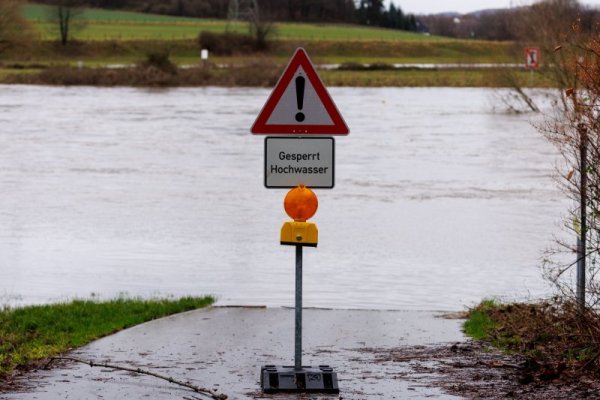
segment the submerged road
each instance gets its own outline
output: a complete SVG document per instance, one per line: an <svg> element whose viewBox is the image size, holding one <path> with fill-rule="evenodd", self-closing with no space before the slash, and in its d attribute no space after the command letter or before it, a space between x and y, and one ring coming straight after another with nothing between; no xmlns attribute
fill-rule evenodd
<svg viewBox="0 0 600 400"><path fill-rule="evenodd" d="M172 316L140 325L94 342L69 354L74 357L149 370L200 386L215 389L233 399L275 398L280 399L394 399L420 398L456 399L421 380L415 381L408 363L376 360L376 354L404 347L464 341L460 328L462 320L440 318L438 314L430 312L304 309L304 365L329 364L338 372L340 395L263 395L259 386L260 366L268 364L293 365L294 343L294 310L282 308L244 308L216 307ZM26 389L19 393L0 394L1 399L21 400L38 399L199 399L204 397L186 389L151 377L72 363L61 363L51 370L34 372L23 379Z"/></svg>

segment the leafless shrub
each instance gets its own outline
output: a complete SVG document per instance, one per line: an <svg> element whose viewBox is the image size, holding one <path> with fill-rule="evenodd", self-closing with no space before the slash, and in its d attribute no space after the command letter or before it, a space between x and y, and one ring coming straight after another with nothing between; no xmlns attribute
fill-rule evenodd
<svg viewBox="0 0 600 400"><path fill-rule="evenodd" d="M9 49L18 46L22 46L31 40L31 33L30 28L22 16L21 12L21 8L23 4L23 0L0 0L0 54Z"/></svg>
<svg viewBox="0 0 600 400"><path fill-rule="evenodd" d="M555 145L562 155L559 180L560 185L565 194L574 202L565 225L574 240L558 241L558 247L549 253L544 265L546 275L567 296L573 296L573 286L566 278L574 268L576 257L575 236L585 237L586 279L587 305L599 315L600 295L599 267L600 237L600 41L597 36L582 37L579 25L577 22L573 27L574 34L556 48L557 53L563 52L565 81L573 84L564 90L566 111L538 128L548 140ZM565 254L569 255L573 262L563 260ZM582 215L587 215L586 219L582 219ZM583 198L583 207L580 205Z"/></svg>

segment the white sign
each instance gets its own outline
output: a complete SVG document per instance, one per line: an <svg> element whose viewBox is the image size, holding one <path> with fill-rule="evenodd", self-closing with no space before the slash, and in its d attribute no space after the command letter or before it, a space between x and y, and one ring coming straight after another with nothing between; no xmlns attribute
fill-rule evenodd
<svg viewBox="0 0 600 400"><path fill-rule="evenodd" d="M291 188L301 185L311 188L334 188L334 139L330 137L287 137L266 137L265 142L265 187L270 188Z"/></svg>

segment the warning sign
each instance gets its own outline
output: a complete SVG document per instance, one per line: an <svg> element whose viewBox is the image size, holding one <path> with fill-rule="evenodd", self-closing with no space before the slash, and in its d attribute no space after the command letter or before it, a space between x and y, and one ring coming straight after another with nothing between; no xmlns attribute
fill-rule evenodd
<svg viewBox="0 0 600 400"><path fill-rule="evenodd" d="M541 52L539 48L535 47L530 47L525 49L525 68L528 69L538 69L540 65L540 56Z"/></svg>
<svg viewBox="0 0 600 400"><path fill-rule="evenodd" d="M291 134L295 135L318 134L347 135L350 131L314 68L304 49L300 48L296 51L251 129L252 134Z"/></svg>

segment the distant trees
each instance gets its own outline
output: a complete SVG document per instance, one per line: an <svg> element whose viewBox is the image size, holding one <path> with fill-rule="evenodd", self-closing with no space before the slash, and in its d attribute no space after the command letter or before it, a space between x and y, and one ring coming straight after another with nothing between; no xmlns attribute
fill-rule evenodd
<svg viewBox="0 0 600 400"><path fill-rule="evenodd" d="M390 2L388 10L385 9L383 0L361 0L356 11L358 24L383 27L402 30L412 31L416 31L420 28L416 18L413 14L404 14L401 8L396 6L393 2Z"/></svg>
<svg viewBox="0 0 600 400"><path fill-rule="evenodd" d="M600 20L600 12L595 9L583 6L576 0L539 0L530 6L516 7L508 9L490 10L463 15L451 15L447 14L420 16L420 21L427 26L431 34L454 37L494 40L520 40L526 37L532 40L541 36L564 34L564 22L579 18L583 30L590 31L595 23ZM545 21L543 15L549 15L551 19ZM554 10L560 10L554 16Z"/></svg>
<svg viewBox="0 0 600 400"><path fill-rule="evenodd" d="M358 22L363 25L367 25L380 26L383 24L383 17L384 7L383 0L360 0L359 6L357 10Z"/></svg>
<svg viewBox="0 0 600 400"><path fill-rule="evenodd" d="M267 10L272 19L276 21L318 22L354 22L355 14L355 8L353 0L258 0L259 5L263 10Z"/></svg>
<svg viewBox="0 0 600 400"><path fill-rule="evenodd" d="M83 11L81 7L86 4L84 0L50 0L52 1L46 2L52 6L49 10L49 16L54 25L53 29L58 33L59 40L62 45L66 45L73 37L74 32L83 28L86 22L82 20L83 15Z"/></svg>
<svg viewBox="0 0 600 400"><path fill-rule="evenodd" d="M25 42L29 40L29 27L28 25L22 16L21 9L23 2L22 0L0 0L0 54L12 47Z"/></svg>
<svg viewBox="0 0 600 400"><path fill-rule="evenodd" d="M356 8L353 0L257 0L260 9L272 16L274 20L283 21L296 21L317 22L321 21L354 22ZM86 6L119 9L124 9L143 12L194 17L217 18L227 18L230 5L234 0L165 0L161 1L147 0L81 0L82 4ZM240 13L251 4L254 0L237 0ZM35 0L40 3L51 4L56 0Z"/></svg>
<svg viewBox="0 0 600 400"><path fill-rule="evenodd" d="M267 38L274 32L274 26L272 20L266 16L264 12L260 8L257 0L252 0L252 5L248 12L247 16L251 34L255 41L255 48L260 51L268 48Z"/></svg>
<svg viewBox="0 0 600 400"><path fill-rule="evenodd" d="M383 13L383 17L382 26L387 28L403 30L410 31L419 31L419 23L415 15L411 14L405 14L400 7L396 7L394 3L390 3L388 10Z"/></svg>

